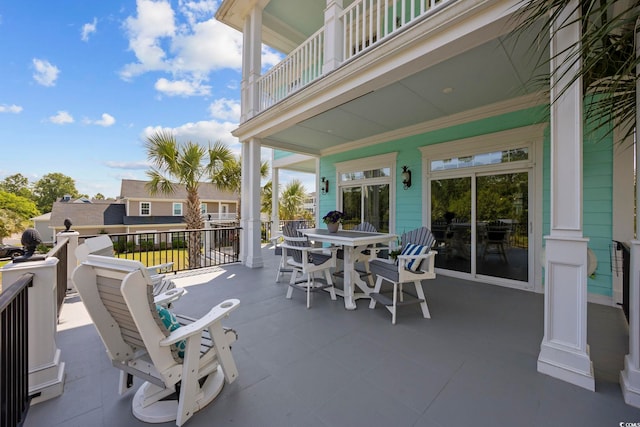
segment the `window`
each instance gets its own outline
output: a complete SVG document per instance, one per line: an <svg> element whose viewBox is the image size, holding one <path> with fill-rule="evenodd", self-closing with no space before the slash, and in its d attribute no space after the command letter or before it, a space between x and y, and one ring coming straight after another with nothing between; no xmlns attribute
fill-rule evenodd
<svg viewBox="0 0 640 427"><path fill-rule="evenodd" d="M140 205L140 215L143 216L148 216L150 215L151 207L151 202L141 202Z"/></svg>
<svg viewBox="0 0 640 427"><path fill-rule="evenodd" d="M201 203L200 210L201 214L203 214L203 215L207 213L207 204L205 203Z"/></svg>
<svg viewBox="0 0 640 427"><path fill-rule="evenodd" d="M343 222L343 228L349 229L362 222L370 222L379 232L389 232L394 221L393 208L393 199L392 195L395 170L396 153L355 160L336 164L339 192L339 209L345 213L346 217Z"/></svg>
<svg viewBox="0 0 640 427"><path fill-rule="evenodd" d="M182 216L183 214L183 204L181 203L173 203L173 215L176 216Z"/></svg>

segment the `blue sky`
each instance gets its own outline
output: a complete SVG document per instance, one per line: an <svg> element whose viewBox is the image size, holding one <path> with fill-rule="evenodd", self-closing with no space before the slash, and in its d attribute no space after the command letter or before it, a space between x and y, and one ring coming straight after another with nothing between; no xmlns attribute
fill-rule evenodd
<svg viewBox="0 0 640 427"><path fill-rule="evenodd" d="M160 1L143 0L58 2L34 0L5 2L0 7L0 139L2 146L0 161L0 179L19 172L33 183L47 173L59 172L74 178L77 190L90 196L100 193L108 197L118 196L121 179L146 179L147 168L144 138L158 129L172 130L180 141L189 140L204 144L222 139L238 154L241 146L230 132L238 126L240 94L242 35L215 20L214 15L221 1ZM312 176L281 173L280 180L283 184L293 177L301 178L308 191L315 190ZM269 68L282 57L270 49L263 49L263 67Z"/></svg>

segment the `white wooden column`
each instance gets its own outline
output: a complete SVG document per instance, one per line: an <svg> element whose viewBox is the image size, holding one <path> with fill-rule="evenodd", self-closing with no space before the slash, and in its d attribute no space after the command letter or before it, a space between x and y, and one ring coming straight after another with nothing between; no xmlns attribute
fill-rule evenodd
<svg viewBox="0 0 640 427"><path fill-rule="evenodd" d="M247 120L254 116L260 111L259 100L259 94L257 82L261 76L262 29L262 6L256 5L249 13L245 20L244 46L243 59L247 61L243 63L243 74L245 69L247 73L246 106L245 110Z"/></svg>
<svg viewBox="0 0 640 427"><path fill-rule="evenodd" d="M559 17L556 23L575 22L563 28L556 24L552 29L550 48L552 81L551 82L551 231L549 236L545 236L546 243L544 335L538 360L538 371L590 390L595 390L595 382L587 342L587 239L583 237L582 228L582 163L583 125L582 104L582 78L570 84L570 80L578 71L582 63L576 62L570 70L563 60L573 53L567 48L579 41L581 33L580 12L577 0L573 0L565 9L566 13L573 15Z"/></svg>
<svg viewBox="0 0 640 427"><path fill-rule="evenodd" d="M242 172L242 202L243 218L242 225L245 238L243 241L245 249L243 252L243 261L246 266L253 268L263 267L264 264L261 249L261 221L260 217L261 197L260 175L261 157L261 144L259 139L255 138L243 143Z"/></svg>
<svg viewBox="0 0 640 427"><path fill-rule="evenodd" d="M324 25L325 29L324 52L323 75L337 68L343 62L343 47L344 43L343 30L343 25L340 19L340 14L343 10L343 0L327 0L327 5L325 11L325 21Z"/></svg>
<svg viewBox="0 0 640 427"><path fill-rule="evenodd" d="M271 237L275 236L279 231L279 168L273 166L272 173L272 210L271 219L272 223L271 228ZM272 156L272 165L274 164Z"/></svg>
<svg viewBox="0 0 640 427"><path fill-rule="evenodd" d="M620 382L625 402L630 405L640 408L640 240L636 240L640 237L640 221L636 221L636 239L631 241L631 260L629 284L629 353L625 358L625 367L620 376ZM637 130L640 123L640 79L636 78L636 139L638 134ZM640 182L640 178L636 172L636 211L640 212ZM636 56L640 58L640 33L636 33ZM636 169L640 158L640 151L636 140ZM636 68L636 77L640 76L640 64Z"/></svg>

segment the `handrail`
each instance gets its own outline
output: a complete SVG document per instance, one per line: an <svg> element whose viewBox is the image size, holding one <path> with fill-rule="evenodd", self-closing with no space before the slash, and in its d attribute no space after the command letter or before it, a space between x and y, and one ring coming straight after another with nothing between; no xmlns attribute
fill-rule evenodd
<svg viewBox="0 0 640 427"><path fill-rule="evenodd" d="M263 111L320 77L323 75L324 45L325 36L323 27L306 40L303 44L294 50L282 61L258 79L259 111Z"/></svg>
<svg viewBox="0 0 640 427"><path fill-rule="evenodd" d="M28 287L33 285L33 273L25 273L0 293L0 425L10 427L22 425L26 417L30 402L28 372Z"/></svg>
<svg viewBox="0 0 640 427"><path fill-rule="evenodd" d="M57 314L58 319L66 296L68 276L68 254L69 238L65 237L61 237L56 244L46 255L47 258L51 257L55 257L59 260L56 266L57 300Z"/></svg>

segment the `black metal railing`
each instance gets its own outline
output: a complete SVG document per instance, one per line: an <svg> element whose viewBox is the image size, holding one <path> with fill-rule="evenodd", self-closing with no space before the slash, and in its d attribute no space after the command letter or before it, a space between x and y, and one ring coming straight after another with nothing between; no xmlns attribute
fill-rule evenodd
<svg viewBox="0 0 640 427"><path fill-rule="evenodd" d="M165 232L153 231L142 233L128 233L108 234L113 243L115 256L123 258L136 260L147 266L151 266L169 263L173 264L167 271L177 272L238 262L239 258L239 248L240 226L219 226L215 228L192 230L169 231ZM83 243L84 239L95 236L80 236L79 243Z"/></svg>
<svg viewBox="0 0 640 427"><path fill-rule="evenodd" d="M24 423L31 399L28 394L28 287L33 285L33 273L26 273L0 293L0 425L8 427L20 426Z"/></svg>
<svg viewBox="0 0 640 427"><path fill-rule="evenodd" d="M69 238L61 238L57 243L46 255L47 258L52 257L56 257L59 261L56 266L56 282L57 314L58 319L66 296L68 276L68 246Z"/></svg>

